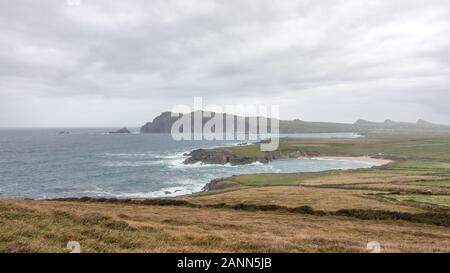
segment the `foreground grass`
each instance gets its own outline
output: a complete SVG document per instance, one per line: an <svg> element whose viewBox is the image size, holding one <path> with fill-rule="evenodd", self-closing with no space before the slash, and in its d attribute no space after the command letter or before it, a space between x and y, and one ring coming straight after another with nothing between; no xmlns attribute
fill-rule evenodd
<svg viewBox="0 0 450 273"><path fill-rule="evenodd" d="M222 208L194 208L182 206L162 206L127 204L119 203L39 201L12 201L2 200L0 204L0 252L67 252L65 248L68 241L79 241L83 252L252 252L365 252L367 242L375 240L380 242L384 252L450 252L450 236L447 227L417 223L401 220L392 220L395 215L380 214L380 220L362 220L348 216L356 213L351 211L341 211L342 216L320 216L301 213L291 213L280 211L250 211ZM360 211L359 218L363 219L372 212Z"/></svg>
<svg viewBox="0 0 450 273"><path fill-rule="evenodd" d="M437 205L450 207L450 195L419 195L415 194L417 195L395 195L391 196L391 197L401 201L411 201L430 204Z"/></svg>
<svg viewBox="0 0 450 273"><path fill-rule="evenodd" d="M450 179L444 179L442 180L421 181L416 181L410 183L413 184L424 186L435 186L447 188L450 188Z"/></svg>

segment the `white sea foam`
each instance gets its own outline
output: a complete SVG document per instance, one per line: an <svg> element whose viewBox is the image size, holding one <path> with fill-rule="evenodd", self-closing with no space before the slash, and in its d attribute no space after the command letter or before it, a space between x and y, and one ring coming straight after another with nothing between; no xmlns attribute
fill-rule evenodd
<svg viewBox="0 0 450 273"><path fill-rule="evenodd" d="M264 165L264 164L258 161L248 164L250 166L259 166Z"/></svg>
<svg viewBox="0 0 450 273"><path fill-rule="evenodd" d="M183 162L187 157L185 154L189 152L178 152L176 153L165 154L143 153L107 153L103 154L103 156L114 159L154 159L152 160L128 161L127 160L117 161L109 161L102 164L102 166L107 167L138 167L158 165L164 165L180 167L184 165Z"/></svg>
<svg viewBox="0 0 450 273"><path fill-rule="evenodd" d="M107 162L102 164L103 167L140 167L147 166L162 165L167 163L164 161L120 161L118 162Z"/></svg>
<svg viewBox="0 0 450 273"><path fill-rule="evenodd" d="M180 169L182 169L187 168L185 169L194 168L209 168L228 167L238 167L233 165L229 163L223 164L210 164L199 162L198 162L191 164L184 164L185 157L180 159L172 160L170 163L169 168Z"/></svg>
<svg viewBox="0 0 450 273"><path fill-rule="evenodd" d="M232 145L234 146L248 146L253 145L258 143L256 142L242 142L240 143L236 143Z"/></svg>
<svg viewBox="0 0 450 273"><path fill-rule="evenodd" d="M152 153L148 152L150 153L106 153L101 156L108 157L113 157L118 158L116 157L123 158L133 158L140 157L138 158L146 157L153 158L151 157L156 157L159 155Z"/></svg>
<svg viewBox="0 0 450 273"><path fill-rule="evenodd" d="M94 190L84 191L82 195L86 195L102 197L127 198L149 198L172 197L190 194L201 191L205 185L205 181L186 179L188 180L184 180L176 182L177 186L167 187L155 191L145 192L124 192L120 193L104 190L99 188Z"/></svg>
<svg viewBox="0 0 450 273"><path fill-rule="evenodd" d="M128 193L114 194L115 197L120 198L151 198L170 197L174 197L182 195L186 195L201 191L203 187L203 186L184 188L185 187L177 187L176 186L172 187L162 188L161 190L150 192L142 192Z"/></svg>
<svg viewBox="0 0 450 273"><path fill-rule="evenodd" d="M163 155L159 155L157 156L158 158L167 159L175 159L186 158L189 156L185 155L190 153L190 151L183 151L185 152L170 153L172 154Z"/></svg>

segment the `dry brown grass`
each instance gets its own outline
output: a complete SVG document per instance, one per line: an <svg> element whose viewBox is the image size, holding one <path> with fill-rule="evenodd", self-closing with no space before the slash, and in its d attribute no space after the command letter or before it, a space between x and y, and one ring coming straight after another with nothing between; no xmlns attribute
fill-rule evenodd
<svg viewBox="0 0 450 273"><path fill-rule="evenodd" d="M417 185L413 184L403 183L402 182L398 183L392 182L394 183L373 183L363 184L365 183L357 184L352 184L338 185L339 188L348 189L356 189L377 191L402 192L408 193L408 192L412 193L417 192L433 193L437 194L440 193L450 195L450 188L433 186L424 184L425 185Z"/></svg>
<svg viewBox="0 0 450 273"><path fill-rule="evenodd" d="M1 200L0 205L0 252L65 252L65 246L69 240L79 241L84 252L262 252L365 252L367 242L375 240L380 242L384 252L450 252L450 237L449 228L398 221L367 221L338 217L301 215L282 212L251 212L226 209L214 209L161 206L150 206L119 204L74 202Z"/></svg>
<svg viewBox="0 0 450 273"><path fill-rule="evenodd" d="M374 199L371 195L381 193L376 191L339 189L329 188L317 188L298 186L277 186L273 187L267 187L243 189L219 194L191 197L184 198L191 202L199 204L216 204L220 203L233 204L237 204L241 203L263 205L277 205L290 207L309 206L316 210L335 211L342 209L367 209L406 212L422 212L420 209L395 203L391 203Z"/></svg>
<svg viewBox="0 0 450 273"><path fill-rule="evenodd" d="M326 176L313 178L308 178L302 181L302 184L307 185L322 185L345 184L357 184L361 183L368 184L382 184L401 183L412 182L420 180L425 180L423 181L432 180L436 180L446 178L446 177L437 176L433 175L413 175L406 173L402 172L386 171L381 171L377 170L376 172L372 171L362 172L349 172L347 173L345 172L333 175Z"/></svg>

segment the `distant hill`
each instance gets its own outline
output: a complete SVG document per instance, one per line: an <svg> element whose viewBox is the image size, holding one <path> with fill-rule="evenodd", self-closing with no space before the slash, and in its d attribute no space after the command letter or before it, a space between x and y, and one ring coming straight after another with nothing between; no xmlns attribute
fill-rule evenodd
<svg viewBox="0 0 450 273"><path fill-rule="evenodd" d="M404 122L394 121L390 120L386 120L383 122L373 122L365 120L358 120L353 124L360 130L366 131L381 130L436 130L434 131L450 130L450 126L444 125L436 124L420 119L416 123Z"/></svg>
<svg viewBox="0 0 450 273"><path fill-rule="evenodd" d="M325 133L348 132L359 132L358 128L354 124L344 123L319 122L311 122L299 120L280 120L280 133L284 134L295 133Z"/></svg>
<svg viewBox="0 0 450 273"><path fill-rule="evenodd" d="M154 118L152 122L148 122L140 128L141 133L171 133L172 127L175 121L179 120L179 117L172 117L172 112L164 112L155 118ZM234 132L248 132L251 125L250 121L248 117L244 117L233 115L223 114L222 120L223 128L226 128L226 123L233 121L234 123ZM203 116L210 116L202 118L202 127L217 114L213 112L203 112ZM242 118L245 122L245 130L238 130L241 128L237 128L237 118ZM180 114L178 115L184 116L188 115L191 120L192 125L194 121L194 114L199 112L191 112L193 113ZM268 128L270 128L270 119L264 118L267 119ZM191 131L194 131L193 124L191 127ZM253 118L264 119L261 117L255 117ZM253 129L258 130L258 126L256 129L254 127Z"/></svg>
<svg viewBox="0 0 450 273"><path fill-rule="evenodd" d="M354 123L311 122L295 119L297 120L280 120L280 133L284 134L293 133L330 133L339 132L372 133L407 133L430 132L441 132L450 133L450 126L446 125L435 124L421 119L415 123L387 120L383 122L374 122L360 119ZM170 133L173 124L179 117L172 117L172 112L163 112L163 113L141 127L141 133ZM232 120L236 121L238 116L224 114L223 119L224 128L227 121ZM249 119L245 117L246 125L246 131L248 131L249 125ZM212 118L203 118L203 125ZM193 113L181 114L184 115L190 115L193 121ZM216 113L209 113L213 118ZM270 120L268 122L270 126Z"/></svg>

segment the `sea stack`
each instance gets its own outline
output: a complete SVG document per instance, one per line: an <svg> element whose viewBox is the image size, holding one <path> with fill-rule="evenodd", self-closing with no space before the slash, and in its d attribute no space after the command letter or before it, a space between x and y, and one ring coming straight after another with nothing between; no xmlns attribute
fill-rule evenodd
<svg viewBox="0 0 450 273"><path fill-rule="evenodd" d="M108 133L113 134L127 134L131 133L128 129L124 127L124 128L121 129L116 131L111 131Z"/></svg>

